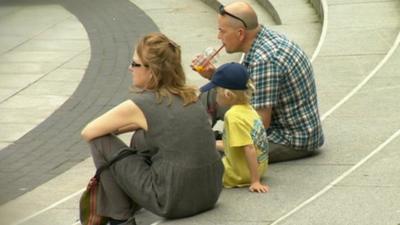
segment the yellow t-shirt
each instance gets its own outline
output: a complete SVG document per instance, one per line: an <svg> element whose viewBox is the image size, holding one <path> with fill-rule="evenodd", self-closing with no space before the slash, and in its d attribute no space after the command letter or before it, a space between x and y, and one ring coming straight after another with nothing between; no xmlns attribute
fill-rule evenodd
<svg viewBox="0 0 400 225"><path fill-rule="evenodd" d="M259 163L258 170L260 177L266 172L268 165L268 142L266 133L261 120L257 112L253 109L251 105L233 105L226 113L224 119L224 129L223 138L225 155L222 160L225 168L223 179L223 183L224 187L238 187L249 186L251 183L251 178L244 150L244 146L252 144L255 146L257 153L257 159Z"/></svg>

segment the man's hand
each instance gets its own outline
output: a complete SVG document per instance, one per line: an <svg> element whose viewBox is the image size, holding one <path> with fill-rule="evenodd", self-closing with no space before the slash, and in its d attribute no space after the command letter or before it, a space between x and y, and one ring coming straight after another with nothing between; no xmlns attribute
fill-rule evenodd
<svg viewBox="0 0 400 225"><path fill-rule="evenodd" d="M261 193L265 193L269 191L269 186L267 185L262 184L259 182L254 182L254 184L253 182L249 188L250 191L253 192Z"/></svg>
<svg viewBox="0 0 400 225"><path fill-rule="evenodd" d="M202 55L197 55L192 61L191 65L190 65L192 69L193 70L197 72L203 77L209 80L210 80L215 71L216 68L215 67L211 62L207 61L204 62L199 65L196 65L203 60L199 59L203 57Z"/></svg>

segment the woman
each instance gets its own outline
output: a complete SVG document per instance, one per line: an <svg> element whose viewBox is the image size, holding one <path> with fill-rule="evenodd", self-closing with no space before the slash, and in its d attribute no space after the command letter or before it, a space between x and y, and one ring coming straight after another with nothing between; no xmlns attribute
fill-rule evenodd
<svg viewBox="0 0 400 225"><path fill-rule="evenodd" d="M138 152L119 161L101 174L98 196L98 214L110 218L110 224L118 224L122 223L132 216L138 209L142 207L158 215L168 218L179 218L193 215L212 208L218 199L222 186L223 165L218 154L215 150L215 143L206 113L201 105L197 100L196 89L185 85L185 77L181 63L181 52L179 47L164 35L159 33L152 33L141 39L136 48L129 70L132 74L133 86L139 89L133 92L131 98L123 102L88 124L82 131L83 138L90 143L92 155L97 168L103 165L116 155L127 146L112 133L135 131L131 141L131 148Z"/></svg>

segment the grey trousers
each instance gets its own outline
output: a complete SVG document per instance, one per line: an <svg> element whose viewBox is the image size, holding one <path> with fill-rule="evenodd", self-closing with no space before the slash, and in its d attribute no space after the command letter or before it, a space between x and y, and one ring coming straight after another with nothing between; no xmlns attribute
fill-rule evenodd
<svg viewBox="0 0 400 225"><path fill-rule="evenodd" d="M143 130L139 130L134 133L131 149L136 151L136 152L116 162L101 174L98 192L98 214L104 216L120 220L125 220L133 216L136 211L142 207L155 214L167 218L179 218L193 215L211 209L215 204L222 188L222 179L223 167L222 163L218 160L211 164L202 167L184 168L174 167L167 163L151 161L150 156L154 155L151 151L145 144L145 136ZM95 139L90 142L93 158L97 168L105 164L118 155L122 151L126 151L127 146L117 137L113 135L107 135Z"/></svg>
<svg viewBox="0 0 400 225"><path fill-rule="evenodd" d="M130 161L135 160L136 163L145 164L144 156L140 156L135 154L116 162L110 169L105 170L101 173L98 191L97 212L100 215L120 220L125 220L131 217L135 212L141 208L140 206L133 201L117 182L111 168L120 162L128 158ZM132 149L137 148L132 141L130 148L115 135L107 135L95 139L90 142L91 152L96 168L98 168L104 165L119 154L123 150L128 148ZM143 135L141 131L137 131L134 135L133 139L137 139L140 144L140 136ZM131 157L137 158L137 160L130 158ZM142 167L146 169L146 164Z"/></svg>

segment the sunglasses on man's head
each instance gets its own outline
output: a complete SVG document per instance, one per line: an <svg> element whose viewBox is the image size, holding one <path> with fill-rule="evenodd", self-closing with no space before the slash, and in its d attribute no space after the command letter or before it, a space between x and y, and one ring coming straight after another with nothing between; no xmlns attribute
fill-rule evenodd
<svg viewBox="0 0 400 225"><path fill-rule="evenodd" d="M132 59L131 67L142 67L140 66L149 67L146 65L144 65L137 63L133 60Z"/></svg>
<svg viewBox="0 0 400 225"><path fill-rule="evenodd" d="M230 13L225 10L223 5L220 5L219 10L219 14L223 16L223 15L227 15L242 22L242 23L247 30L248 27L245 21L237 16L234 15Z"/></svg>

